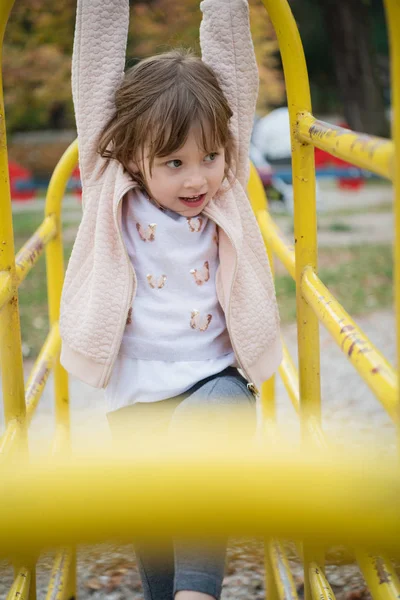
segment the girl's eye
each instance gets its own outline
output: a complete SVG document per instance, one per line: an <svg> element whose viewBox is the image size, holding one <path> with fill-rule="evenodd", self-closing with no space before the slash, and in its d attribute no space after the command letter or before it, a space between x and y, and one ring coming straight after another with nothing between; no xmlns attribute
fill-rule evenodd
<svg viewBox="0 0 400 600"><path fill-rule="evenodd" d="M206 162L213 162L216 158L218 155L218 153L217 152L213 152L206 156Z"/></svg>
<svg viewBox="0 0 400 600"><path fill-rule="evenodd" d="M175 159L170 161L169 161L165 164L173 169L175 169L182 165L182 161Z"/></svg>

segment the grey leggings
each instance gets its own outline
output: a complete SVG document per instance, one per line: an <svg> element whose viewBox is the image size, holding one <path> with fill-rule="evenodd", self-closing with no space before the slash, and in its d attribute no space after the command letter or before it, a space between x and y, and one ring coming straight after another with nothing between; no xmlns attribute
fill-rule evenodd
<svg viewBox="0 0 400 600"><path fill-rule="evenodd" d="M256 431L256 421L255 398L248 389L245 380L234 367L229 367L220 373L201 381L183 395L154 403L139 403L107 414L112 433L116 436L121 426L126 428L128 420L131 435L146 436L149 432L161 435L167 431L171 432L183 418L190 417L190 412L200 407L213 431L224 429L228 432L230 426L229 417L238 408L245 417L243 424L249 436ZM220 598L224 573L227 539L215 538L206 542L202 540L190 540L166 539L159 542L156 549L144 540L135 540L134 545L143 587L145 600L173 600L175 593L181 590L188 590L202 592L218 599ZM205 440L211 431L204 431Z"/></svg>

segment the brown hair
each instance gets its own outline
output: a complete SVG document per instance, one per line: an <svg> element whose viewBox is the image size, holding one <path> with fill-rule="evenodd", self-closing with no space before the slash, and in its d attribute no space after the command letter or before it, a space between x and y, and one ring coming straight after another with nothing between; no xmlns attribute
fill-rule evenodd
<svg viewBox="0 0 400 600"><path fill-rule="evenodd" d="M225 177L232 168L234 152L234 143L229 127L229 121L232 116L232 112L218 82L216 75L201 59L188 50L178 49L145 59L127 71L122 82L115 95L115 114L106 125L101 134L98 150L105 159L117 159L128 172L142 187L147 188L143 173L134 171L132 161L139 165L144 156L144 147L148 144L150 173L156 157L168 156L182 147L186 141L190 128L194 125L199 126L200 138L199 143L206 153L210 153L221 147L225 147Z"/></svg>

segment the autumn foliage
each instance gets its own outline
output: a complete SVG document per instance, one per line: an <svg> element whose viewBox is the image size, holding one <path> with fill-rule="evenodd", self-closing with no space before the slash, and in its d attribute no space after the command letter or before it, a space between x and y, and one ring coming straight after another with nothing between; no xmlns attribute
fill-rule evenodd
<svg viewBox="0 0 400 600"><path fill-rule="evenodd" d="M14 5L6 31L3 54L3 80L8 131L19 131L49 128L54 129L73 128L74 120L71 98L70 73L76 0L64 0L58 4L50 0L18 0ZM131 2L131 14L127 56L127 66L132 65L137 59L178 46L192 47L199 52L199 26L201 18L198 0L153 0L149 2ZM277 58L277 42L266 12L260 0L250 0L252 31L260 75L260 90L258 110L265 114L269 106L280 102L284 97L284 87L282 75Z"/></svg>

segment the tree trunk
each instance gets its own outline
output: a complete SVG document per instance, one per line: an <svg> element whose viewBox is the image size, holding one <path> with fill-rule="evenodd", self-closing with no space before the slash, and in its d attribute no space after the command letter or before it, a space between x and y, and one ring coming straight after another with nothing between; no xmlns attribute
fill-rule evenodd
<svg viewBox="0 0 400 600"><path fill-rule="evenodd" d="M389 136L389 125L385 116L383 96L378 77L373 46L370 18L370 8L366 0L319 0L328 37L331 45L334 62L339 94L342 98L345 118L349 126L354 130L380 136Z"/></svg>

